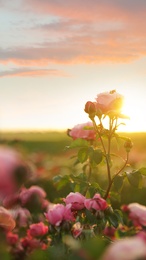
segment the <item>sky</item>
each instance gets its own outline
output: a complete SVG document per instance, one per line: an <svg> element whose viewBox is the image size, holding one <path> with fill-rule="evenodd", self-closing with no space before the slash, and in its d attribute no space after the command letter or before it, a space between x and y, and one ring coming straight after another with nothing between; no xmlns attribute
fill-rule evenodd
<svg viewBox="0 0 146 260"><path fill-rule="evenodd" d="M0 0L0 131L5 130L63 130L71 128L75 125L89 121L88 115L84 111L84 106L87 101L95 101L97 94L115 89L119 93L125 97L125 104L122 112L131 118L124 121L127 124L120 128L121 131L146 131L146 21L145 17L146 11L146 0L140 0L40 0Z"/></svg>

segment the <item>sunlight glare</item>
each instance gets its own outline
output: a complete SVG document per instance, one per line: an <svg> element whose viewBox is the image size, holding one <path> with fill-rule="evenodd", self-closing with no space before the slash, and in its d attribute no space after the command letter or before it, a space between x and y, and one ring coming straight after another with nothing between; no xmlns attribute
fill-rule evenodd
<svg viewBox="0 0 146 260"><path fill-rule="evenodd" d="M123 107L122 114L123 114L129 117L129 119L124 120L125 125L124 125L120 127L120 131L131 132L142 132L146 131L146 123L143 117L143 113L145 112L144 107L144 97L137 97L136 93L135 95L127 95L127 97L125 97L125 99Z"/></svg>

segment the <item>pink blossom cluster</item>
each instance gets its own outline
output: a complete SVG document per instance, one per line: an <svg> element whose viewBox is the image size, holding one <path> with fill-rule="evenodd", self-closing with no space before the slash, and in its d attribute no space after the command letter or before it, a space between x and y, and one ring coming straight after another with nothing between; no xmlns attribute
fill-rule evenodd
<svg viewBox="0 0 146 260"><path fill-rule="evenodd" d="M95 194L93 198L89 199L88 199L80 193L78 192L71 192L67 197L63 199L66 205L60 204L49 204L48 210L46 214L45 212L45 215L50 224L57 226L58 226L64 221L75 221L75 216L74 212L77 211L84 209L87 209L93 211L104 211L108 206L107 202L102 198L101 198L100 194Z"/></svg>

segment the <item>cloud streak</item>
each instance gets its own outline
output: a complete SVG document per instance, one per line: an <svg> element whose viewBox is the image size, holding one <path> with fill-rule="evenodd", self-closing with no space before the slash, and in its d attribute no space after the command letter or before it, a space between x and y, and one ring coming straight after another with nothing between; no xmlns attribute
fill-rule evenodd
<svg viewBox="0 0 146 260"><path fill-rule="evenodd" d="M53 76L57 77L55 76L64 77L70 76L66 74L62 71L57 70L53 69L32 69L24 68L18 69L20 68L15 68L15 69L3 71L0 72L0 78L5 77L36 77Z"/></svg>

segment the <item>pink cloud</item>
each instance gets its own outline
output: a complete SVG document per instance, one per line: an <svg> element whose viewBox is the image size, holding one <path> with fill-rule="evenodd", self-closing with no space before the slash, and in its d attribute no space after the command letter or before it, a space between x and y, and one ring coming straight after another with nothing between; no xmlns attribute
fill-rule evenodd
<svg viewBox="0 0 146 260"><path fill-rule="evenodd" d="M115 62L130 62L140 58L146 56L146 46L145 42L146 36L146 21L145 17L146 7L146 0L110 0L112 1L104 0L83 0L85 1L77 0L72 1L60 0L25 0L23 2L26 10L33 13L35 15L42 15L42 17L46 17L49 15L54 15L57 19L44 23L31 26L30 27L29 35L31 31L33 37L34 32L40 37L42 37L42 43L40 44L35 43L28 47L20 46L16 48L0 49L0 63L6 64L9 63L13 63L22 66L45 66L51 63L69 64L84 63Z"/></svg>

